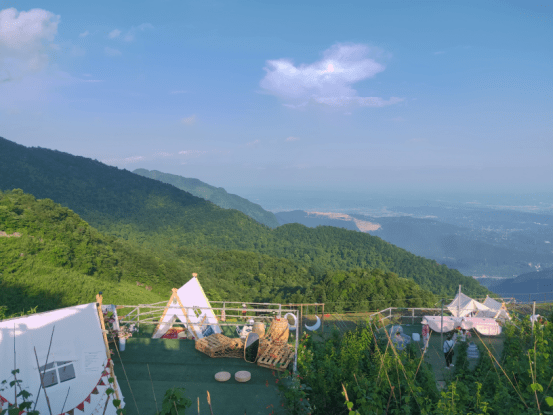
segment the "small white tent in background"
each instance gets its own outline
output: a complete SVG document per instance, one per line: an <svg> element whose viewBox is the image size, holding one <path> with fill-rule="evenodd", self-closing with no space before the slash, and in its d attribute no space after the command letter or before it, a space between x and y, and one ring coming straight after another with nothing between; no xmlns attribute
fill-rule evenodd
<svg viewBox="0 0 553 415"><path fill-rule="evenodd" d="M478 312L476 317L481 318L493 318L504 322L507 320L512 320L508 312L504 303L500 303L497 301L487 296L483 304L488 307L488 310L483 310Z"/></svg>
<svg viewBox="0 0 553 415"><path fill-rule="evenodd" d="M454 317L465 317L472 313L475 313L481 311L488 310L487 306L473 299L462 293L459 293L451 303L447 307L448 309Z"/></svg>
<svg viewBox="0 0 553 415"><path fill-rule="evenodd" d="M107 342L104 336L96 302L17 318L0 321L0 380L12 381L14 367L18 369L17 379L22 381L21 387L32 394L30 401L37 402L36 409L42 414L49 414L49 405L53 414L68 413L83 414L102 413L109 398L106 414L115 415L117 410L111 401L117 397L107 395L106 390L111 387L107 379L111 376L112 362L108 361ZM15 402L15 390L9 386L0 393L0 411ZM117 380L115 381L116 396L123 400ZM44 390L38 391L41 387L41 378L39 370L43 372Z"/></svg>
<svg viewBox="0 0 553 415"><path fill-rule="evenodd" d="M196 339L200 339L214 333L221 333L222 331L218 323L217 319L205 294L195 274L193 274L193 278L180 288L178 290L174 288L172 295L167 305L153 334L152 338L161 338L170 329L177 319L186 326L188 330Z"/></svg>

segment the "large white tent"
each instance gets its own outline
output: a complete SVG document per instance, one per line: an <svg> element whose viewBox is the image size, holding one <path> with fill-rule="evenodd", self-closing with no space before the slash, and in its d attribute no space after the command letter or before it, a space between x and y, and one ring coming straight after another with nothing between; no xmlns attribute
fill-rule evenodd
<svg viewBox="0 0 553 415"><path fill-rule="evenodd" d="M477 301L462 293L459 293L451 303L447 307L448 309L454 317L464 317L468 316L472 313L476 313L480 311L488 310L487 306Z"/></svg>
<svg viewBox="0 0 553 415"><path fill-rule="evenodd" d="M174 288L172 295L167 305L153 334L152 338L161 338L172 326L178 320L184 324L188 330L196 339L200 339L214 333L222 333L216 317L206 296L196 276L195 276L178 290Z"/></svg>
<svg viewBox="0 0 553 415"><path fill-rule="evenodd" d="M500 321L504 322L507 320L512 320L508 312L504 303L501 303L487 296L483 304L489 309L480 311L476 315L476 317L485 318L493 318Z"/></svg>
<svg viewBox="0 0 553 415"><path fill-rule="evenodd" d="M481 334L489 336L495 336L501 334L502 328L495 319L491 318L461 317L443 316L443 320L441 316L425 316L423 319L422 324L428 324L431 329L436 332L449 332L454 330L459 327L465 330L470 330L472 329L477 330Z"/></svg>
<svg viewBox="0 0 553 415"><path fill-rule="evenodd" d="M38 314L0 321L0 380L14 381L13 369L20 369L16 379L22 381L21 387L33 395L29 399L37 403L36 408L41 414L50 414L46 394L53 414L68 413L101 414L106 407L106 414L115 415L117 410L111 401L117 397L123 401L118 384L110 385L108 379L111 375L112 362L108 358L108 350L96 303L91 303ZM16 390L8 386L0 394L0 411L15 402ZM106 389L115 386L116 397L106 395ZM41 371L45 388L39 392L41 385Z"/></svg>

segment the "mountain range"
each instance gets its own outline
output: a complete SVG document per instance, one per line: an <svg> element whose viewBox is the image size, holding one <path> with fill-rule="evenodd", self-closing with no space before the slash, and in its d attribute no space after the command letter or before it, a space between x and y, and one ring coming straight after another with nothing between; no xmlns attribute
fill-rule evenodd
<svg viewBox="0 0 553 415"><path fill-rule="evenodd" d="M0 190L7 191L18 189L40 200L47 198L69 209L99 232L135 250L147 250L153 259L160 262L155 271L142 276L142 282L153 287L153 291L163 292L188 280L192 272L198 272L204 285L214 300L225 298L245 301L312 302L327 300L352 303L349 291L358 279L391 281L393 273L400 277L395 284L404 285L403 281L412 280L421 287L402 291L403 304L415 304L418 297L425 304L433 301L426 293L452 297L461 283L463 291L472 296L484 296L490 292L474 280L432 260L413 255L372 235L326 226L311 229L299 224L289 224L272 229L233 209L224 209L171 185L103 164L98 161L44 148L28 148L0 137ZM393 291L375 290L356 293L355 302L343 309L354 309L360 302L392 300ZM115 280L133 283L137 276L132 273L122 273L115 262L112 270ZM72 248L60 254L68 265L77 252ZM0 238L0 243L7 243L13 238ZM414 297L411 293L421 291Z"/></svg>
<svg viewBox="0 0 553 415"><path fill-rule="evenodd" d="M136 169L133 173L169 184L170 184L195 196L209 201L225 209L235 209L243 213L261 223L273 228L280 225L274 214L265 210L259 205L237 195L227 193L225 189L215 187L194 178L186 178L181 176L160 172L156 170Z"/></svg>

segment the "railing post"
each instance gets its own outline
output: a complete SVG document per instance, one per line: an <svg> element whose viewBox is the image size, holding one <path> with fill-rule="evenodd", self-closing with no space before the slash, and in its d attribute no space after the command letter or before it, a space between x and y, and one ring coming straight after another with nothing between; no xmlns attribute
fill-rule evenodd
<svg viewBox="0 0 553 415"><path fill-rule="evenodd" d="M414 325L415 311L413 307L412 312L412 325Z"/></svg>
<svg viewBox="0 0 553 415"><path fill-rule="evenodd" d="M443 315L444 301L442 297L441 304L441 347L443 347Z"/></svg>
<svg viewBox="0 0 553 415"><path fill-rule="evenodd" d="M534 300L533 304L532 319L532 336L534 333L534 322L536 318L535 317L535 304L536 304Z"/></svg>
<svg viewBox="0 0 553 415"><path fill-rule="evenodd" d="M298 342L299 320L297 314L297 309L296 312L296 332L295 347L294 366L293 370L295 375L297 371L297 364L298 346Z"/></svg>
<svg viewBox="0 0 553 415"><path fill-rule="evenodd" d="M322 332L324 336L324 302L322 305Z"/></svg>

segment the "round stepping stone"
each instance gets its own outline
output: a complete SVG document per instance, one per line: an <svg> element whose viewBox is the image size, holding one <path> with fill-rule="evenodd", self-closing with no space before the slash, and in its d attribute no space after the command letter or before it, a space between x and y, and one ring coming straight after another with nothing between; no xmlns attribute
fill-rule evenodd
<svg viewBox="0 0 553 415"><path fill-rule="evenodd" d="M215 375L215 379L220 382L224 382L229 380L231 376L232 375L228 372L226 372L222 371L224 372L219 372Z"/></svg>
<svg viewBox="0 0 553 415"><path fill-rule="evenodd" d="M240 371L235 373L235 380L239 382L246 382L250 380L251 378L251 373L247 371Z"/></svg>

